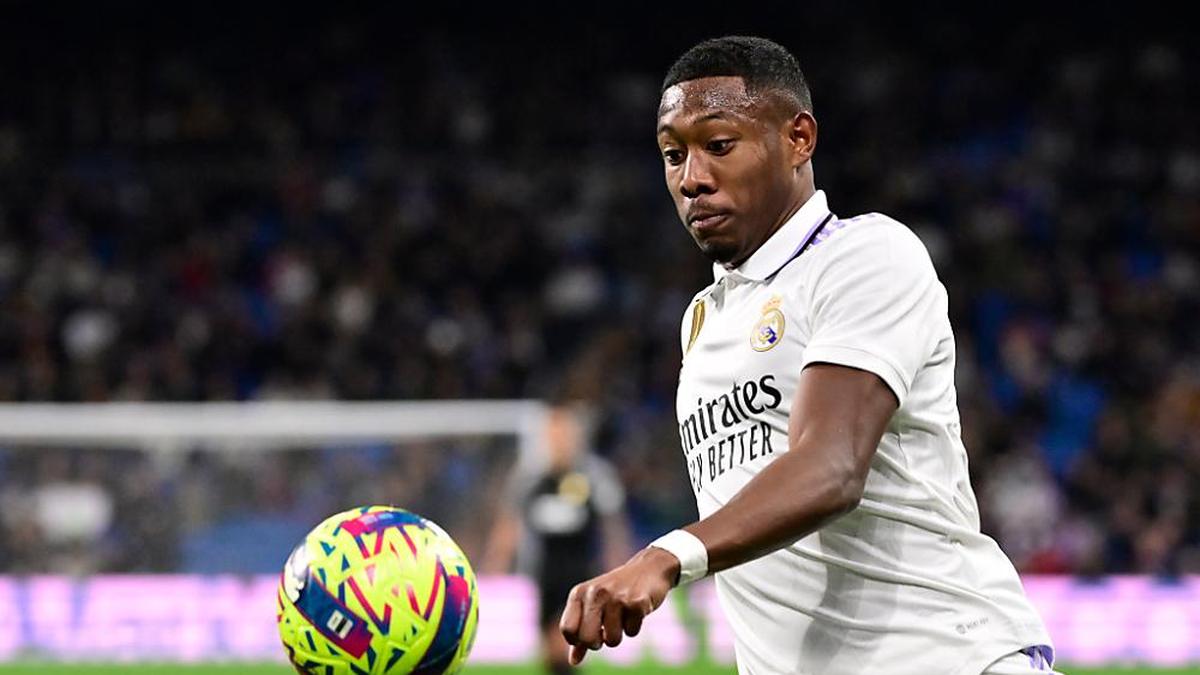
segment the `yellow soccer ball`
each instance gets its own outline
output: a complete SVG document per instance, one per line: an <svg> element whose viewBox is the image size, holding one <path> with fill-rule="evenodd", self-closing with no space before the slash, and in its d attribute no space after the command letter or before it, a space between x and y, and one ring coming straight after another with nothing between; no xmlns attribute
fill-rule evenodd
<svg viewBox="0 0 1200 675"><path fill-rule="evenodd" d="M477 581L468 560L448 534L430 520L396 507L372 506L350 510L328 518L309 533L287 560L278 591L278 627L287 655L298 672L308 675L436 675L457 673L470 655L478 620Z"/></svg>

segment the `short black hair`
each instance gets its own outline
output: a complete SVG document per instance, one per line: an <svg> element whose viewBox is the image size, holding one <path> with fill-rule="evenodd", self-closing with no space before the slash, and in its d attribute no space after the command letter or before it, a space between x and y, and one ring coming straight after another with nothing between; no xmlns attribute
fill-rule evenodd
<svg viewBox="0 0 1200 675"><path fill-rule="evenodd" d="M748 92L755 93L775 89L794 98L800 110L812 112L811 92L797 60L785 47L765 38L749 36L726 36L706 40L692 47L675 61L665 76L660 93L681 82L708 77L731 76L742 77Z"/></svg>

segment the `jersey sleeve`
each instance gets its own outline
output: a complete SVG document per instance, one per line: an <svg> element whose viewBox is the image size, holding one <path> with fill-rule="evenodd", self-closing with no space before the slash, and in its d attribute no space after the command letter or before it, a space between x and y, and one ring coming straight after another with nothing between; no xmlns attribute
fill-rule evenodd
<svg viewBox="0 0 1200 675"><path fill-rule="evenodd" d="M863 223L861 231L845 231L844 238L828 240L824 245L831 248L815 261L809 288L811 296L811 336L804 353L802 367L817 362L848 366L874 373L886 383L902 406L919 369L933 353L939 328L947 321L945 292L938 279L927 251L919 239L905 227L893 221L882 223Z"/></svg>
<svg viewBox="0 0 1200 675"><path fill-rule="evenodd" d="M614 467L606 461L594 456L589 458L586 469L592 487L593 503L597 512L603 515L614 515L620 512L625 502L625 492Z"/></svg>

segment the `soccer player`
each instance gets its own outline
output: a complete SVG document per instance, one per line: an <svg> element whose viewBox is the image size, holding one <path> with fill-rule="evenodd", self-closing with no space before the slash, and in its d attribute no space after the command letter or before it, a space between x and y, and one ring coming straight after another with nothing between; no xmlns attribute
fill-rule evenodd
<svg viewBox="0 0 1200 675"><path fill-rule="evenodd" d="M1043 623L1024 595L1017 573L994 541L981 533L960 430L954 385L955 345L947 313L947 296L922 243L903 224L878 213L840 219L814 184L813 156L818 135L809 90L795 58L782 46L758 37L723 37L693 46L669 69L662 87L656 131L668 188L684 226L713 265L714 281L689 303L681 327L682 362L677 400L680 439L701 520L661 537L623 565L572 588L560 624L576 664L587 652L638 634L644 617L660 605L671 588L715 573L718 597L735 635L740 674L893 675L1044 673L1052 668L1053 650Z"/></svg>
<svg viewBox="0 0 1200 675"><path fill-rule="evenodd" d="M569 672L567 646L557 626L568 592L574 585L596 573L599 558L609 567L629 555L629 535L624 506L625 492L612 465L591 452L585 424L576 410L566 405L555 405L549 413L545 430L546 461L542 464L519 466L509 480L507 497L498 514L483 565L490 573L507 573L515 557L521 558L521 568L535 577L539 593L539 625L542 629L542 658L546 672L559 675Z"/></svg>

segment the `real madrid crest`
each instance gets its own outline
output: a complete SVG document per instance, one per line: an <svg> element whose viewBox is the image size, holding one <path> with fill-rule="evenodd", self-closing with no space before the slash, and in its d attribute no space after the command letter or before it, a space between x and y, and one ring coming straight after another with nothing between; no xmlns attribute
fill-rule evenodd
<svg viewBox="0 0 1200 675"><path fill-rule="evenodd" d="M785 328L785 318L780 309L781 299L780 295L774 295L763 307L761 316L754 326L750 339L752 348L760 352L770 350L782 340Z"/></svg>

